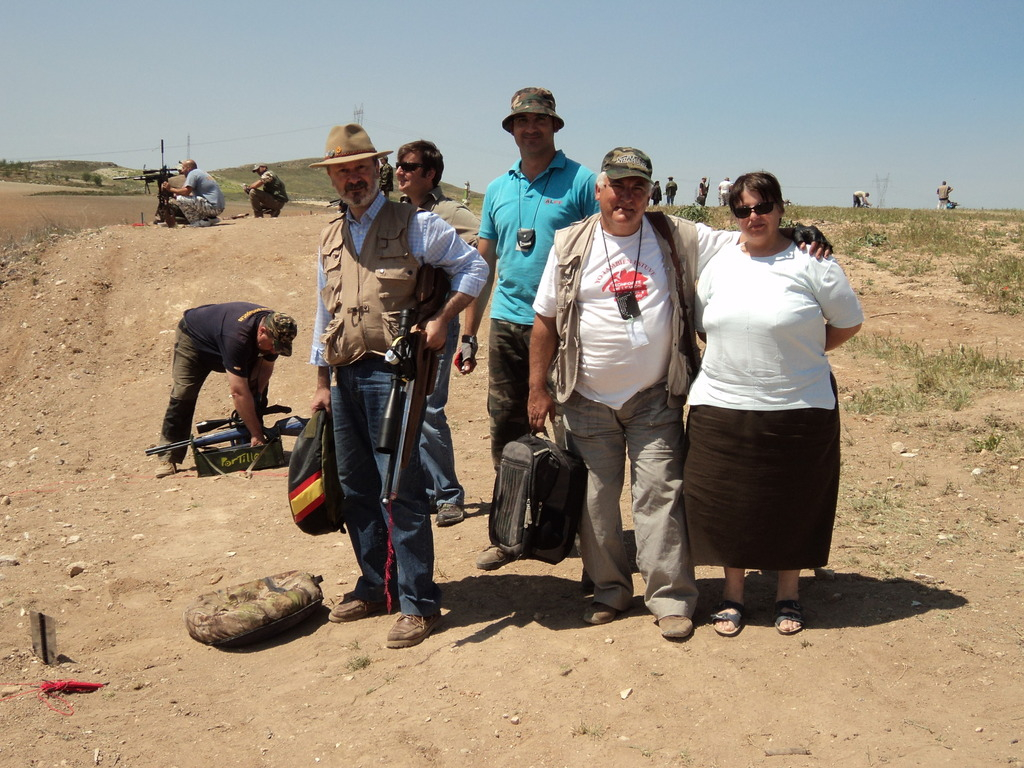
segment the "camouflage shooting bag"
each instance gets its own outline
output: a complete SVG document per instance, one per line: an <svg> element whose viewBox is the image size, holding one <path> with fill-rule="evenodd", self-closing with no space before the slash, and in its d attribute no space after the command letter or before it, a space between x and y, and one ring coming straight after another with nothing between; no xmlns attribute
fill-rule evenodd
<svg viewBox="0 0 1024 768"><path fill-rule="evenodd" d="M201 643L221 647L234 647L254 643L277 634L307 618L322 604L321 577L298 571L289 571L200 596L185 610L183 617L190 636Z"/></svg>

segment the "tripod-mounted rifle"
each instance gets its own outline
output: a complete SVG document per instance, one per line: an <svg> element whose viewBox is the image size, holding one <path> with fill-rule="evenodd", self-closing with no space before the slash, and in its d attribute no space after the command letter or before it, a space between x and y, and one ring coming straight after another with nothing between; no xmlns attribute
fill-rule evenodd
<svg viewBox="0 0 1024 768"><path fill-rule="evenodd" d="M156 184L158 200L154 223L164 222L169 228L176 225L176 214L175 207L172 203L172 194L163 189L163 183L181 174L177 168L167 168L164 158L164 142L161 138L160 146L161 160L161 168L152 170L143 169L143 174L132 176L120 176L112 177L116 180L131 180L144 181L147 195L151 183Z"/></svg>

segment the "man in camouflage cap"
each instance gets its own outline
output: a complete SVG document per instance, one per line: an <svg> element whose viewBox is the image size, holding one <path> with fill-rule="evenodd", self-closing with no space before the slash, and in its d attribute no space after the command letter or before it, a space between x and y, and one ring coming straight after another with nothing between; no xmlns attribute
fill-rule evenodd
<svg viewBox="0 0 1024 768"><path fill-rule="evenodd" d="M600 212L557 233L533 307L536 313L530 344L529 427L541 430L559 402L571 445L588 467L588 497L579 531L579 544L585 570L594 582L594 598L583 617L589 624L604 624L629 608L633 595L631 564L622 542L620 503L624 465L629 456L638 563L646 584L645 601L665 638L680 639L689 636L698 593L689 556L682 507L683 405L690 371L679 341L685 333L693 341L693 326L676 289L676 269L668 242L645 215L652 188L652 164L648 154L631 147L616 147L605 156L593 190ZM733 233L714 239L711 230L674 217L661 216L665 234L674 238L691 308L697 256L735 238ZM547 373L554 360L556 388L553 398L548 388Z"/></svg>
<svg viewBox="0 0 1024 768"><path fill-rule="evenodd" d="M596 212L593 172L571 160L555 147L554 134L564 126L551 91L541 88L523 88L513 95L509 114L502 121L502 127L512 135L521 155L518 161L488 186L483 204L478 249L491 267L491 276L479 298L467 309L461 354L463 374L472 371L475 364L476 336L497 270L498 275L490 312L489 384L488 395L492 460L496 470L505 444L529 432L527 413L529 357L529 339L534 313L531 307L555 231ZM489 571L507 562L499 549L489 547L477 559L477 567Z"/></svg>
<svg viewBox="0 0 1024 768"><path fill-rule="evenodd" d="M277 176L266 164L259 163L252 167L251 172L259 174L259 178L252 184L243 187L250 200L255 217L261 218L268 213L273 219L279 216L284 204L289 200L284 183Z"/></svg>
<svg viewBox="0 0 1024 768"><path fill-rule="evenodd" d="M226 373L234 406L250 434L252 447L265 445L262 421L258 411L258 403L264 401L277 356L290 356L297 331L295 321L288 315L249 302L230 302L187 309L177 327L172 364L172 389L161 432L161 444L174 443L189 439L193 416L201 388L209 374L214 371ZM162 456L156 477L172 475L184 458L188 448L182 447Z"/></svg>

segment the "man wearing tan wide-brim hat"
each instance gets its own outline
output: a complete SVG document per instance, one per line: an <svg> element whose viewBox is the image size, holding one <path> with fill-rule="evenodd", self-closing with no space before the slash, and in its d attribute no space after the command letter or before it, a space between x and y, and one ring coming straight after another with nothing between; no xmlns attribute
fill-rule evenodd
<svg viewBox="0 0 1024 768"><path fill-rule="evenodd" d="M386 611L393 598L401 615L387 637L388 648L403 648L419 644L439 625L442 592L433 580L434 560L432 530L419 450L413 450L407 465L401 469L396 497L385 506L382 497L389 456L375 450L396 370L384 358L395 339L400 312L417 307L415 288L421 266L432 265L450 276L451 290L441 310L420 324L422 343L436 351L445 345L448 323L478 295L487 278L487 263L443 220L410 204L388 201L379 189L379 159L390 152L377 150L365 130L358 123L333 127L327 139L323 159L310 167L323 167L348 210L322 230L318 255L318 301L310 363L317 366L317 386L311 409L331 412L339 477L345 500L345 519L361 571L356 587L331 610L330 620L341 624ZM393 566L388 573L388 549L393 549Z"/></svg>

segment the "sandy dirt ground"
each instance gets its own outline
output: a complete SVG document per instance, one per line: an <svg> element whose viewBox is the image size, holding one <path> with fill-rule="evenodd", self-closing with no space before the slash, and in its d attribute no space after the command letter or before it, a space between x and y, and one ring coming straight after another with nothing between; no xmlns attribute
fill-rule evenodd
<svg viewBox="0 0 1024 768"><path fill-rule="evenodd" d="M685 643L665 642L642 605L639 575L633 610L607 626L584 625L579 559L553 566L521 561L489 574L474 569L474 558L487 542L485 505L492 487L485 407L486 371L453 379L449 414L471 515L461 525L435 530L437 578L444 591L444 625L412 650L387 650L383 641L395 618L383 615L343 626L326 622L327 609L275 639L231 652L200 645L186 634L181 614L195 595L294 568L322 576L327 605L353 586L357 571L347 536L305 536L290 521L284 469L200 479L192 469L158 481L143 450L156 441L167 396L173 330L184 308L211 302L251 299L293 314L301 325L294 357L282 360L272 383L273 399L306 416L315 378L305 359L314 306L314 252L326 215L300 214L239 220L202 230L111 225L63 238L4 268L0 296L0 662L0 699L49 679L107 683L99 692L68 695L74 714L64 717L31 694L0 701L0 766L285 767L301 766L771 766L1023 766L1024 758L1022 574L1024 570L1024 523L1017 457L971 451L972 438L1020 420L1020 391L979 391L972 405L956 413L937 406L900 417L843 413L844 472L830 569L801 580L808 629L786 638L772 628L773 574L752 574L748 588L749 625L734 639L719 638L705 621L720 594L720 572L698 568L701 595L695 635ZM895 334L933 350L964 343L1020 360L1020 319L992 313L954 281L948 264L917 278L896 277L867 262L843 260L866 308L865 334ZM831 355L843 397L905 378L906 372L846 347ZM41 611L56 620L60 665L48 668L31 653L29 612ZM231 410L226 383L215 376L204 389L197 417L218 418Z"/></svg>

